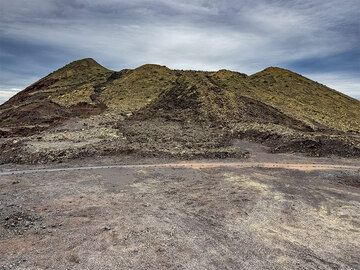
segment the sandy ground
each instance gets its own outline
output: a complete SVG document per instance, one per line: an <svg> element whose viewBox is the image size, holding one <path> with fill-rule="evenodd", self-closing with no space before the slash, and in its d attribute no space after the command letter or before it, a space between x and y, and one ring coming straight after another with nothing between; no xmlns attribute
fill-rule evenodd
<svg viewBox="0 0 360 270"><path fill-rule="evenodd" d="M332 158L318 159L301 156L268 154L259 146L243 142L238 143L254 152L250 160L198 160L179 163L173 160L167 160L123 158L85 160L51 166L33 166L7 165L0 168L0 269L360 269L360 173L358 160ZM90 167L79 171L79 167Z"/></svg>

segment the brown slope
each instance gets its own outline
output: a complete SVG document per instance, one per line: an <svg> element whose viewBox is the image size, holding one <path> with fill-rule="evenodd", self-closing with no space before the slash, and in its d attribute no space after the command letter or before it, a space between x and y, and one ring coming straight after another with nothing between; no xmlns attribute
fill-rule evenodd
<svg viewBox="0 0 360 270"><path fill-rule="evenodd" d="M157 98L160 93L168 91L172 86L176 78L176 76L174 72L168 68L160 65L147 64L139 67L133 70L129 70L123 73L123 75L116 79L106 84L99 95L99 99L105 104L109 111L120 113L131 113L136 111L153 102Z"/></svg>
<svg viewBox="0 0 360 270"><path fill-rule="evenodd" d="M219 76L223 76L225 71L220 71L216 73L211 72L177 71L178 76L173 86L169 91L165 91L153 102L138 112L137 119L147 119L157 117L164 118L170 120L191 122L204 122L213 125L223 126L239 122L266 123L281 125L300 130L310 130L307 125L296 119L292 118L275 108L259 101L242 95L240 91L235 91L225 88L216 81L214 77ZM237 73L245 84L247 76L243 74Z"/></svg>
<svg viewBox="0 0 360 270"><path fill-rule="evenodd" d="M70 117L79 116L83 116L100 113L103 109L97 100L92 99L96 86L107 81L113 72L103 67L92 59L85 59L73 62L54 72L28 87L0 106L0 127L10 131L17 132L20 126L23 133L25 128L36 131L57 124Z"/></svg>
<svg viewBox="0 0 360 270"><path fill-rule="evenodd" d="M48 160L84 156L105 153L139 153L155 155L218 157L241 157L245 154L242 149L233 146L234 139L246 139L263 143L271 147L272 151L302 152L316 156L333 155L352 157L360 155L359 127L359 102L299 75L279 68L270 68L250 76L236 72L225 70L214 72L171 70L166 67L157 65L144 65L133 70L111 71L101 66L92 59L84 59L69 64L27 88L0 107L0 136L17 135L25 135L63 123L64 120L77 116L83 117L95 114L102 114L98 117L73 120L58 128L45 132L40 136L5 141L1 144L3 163L18 157L22 160ZM32 153L31 147L39 147L44 151L40 154ZM62 141L60 145L67 145L70 149L58 149L58 140ZM50 156L49 143L55 148ZM43 136L47 137L41 142L35 141ZM58 136L62 129L67 136ZM102 132L104 125L109 129Z"/></svg>
<svg viewBox="0 0 360 270"><path fill-rule="evenodd" d="M103 67L94 60L89 58L75 61L46 76L11 98L11 99L1 106L2 109L12 106L16 106L47 99L68 107L77 103L84 102L92 102L88 99L90 95L85 95L85 93L92 86L104 81L104 78L111 75L112 71L109 70ZM66 96L72 94L71 99ZM83 96L78 92L83 91Z"/></svg>
<svg viewBox="0 0 360 270"><path fill-rule="evenodd" d="M157 65L145 65L133 70L125 70L118 72L108 70L92 59L83 59L72 63L54 72L22 91L0 107L0 128L10 129L16 127L48 127L70 117L98 114L104 111L115 113L132 113L139 112L137 116L158 117L180 121L204 121L218 126L240 122L273 124L299 130L336 130L344 132L351 131L360 132L360 102L290 71L278 68L268 68L261 72L250 76L241 73L225 70L214 72L188 71L171 70L166 67Z"/></svg>
<svg viewBox="0 0 360 270"><path fill-rule="evenodd" d="M293 118L303 122L315 129L332 129L345 132L352 131L360 132L360 101L352 98L311 80L293 72L284 69L271 67L246 78L246 88L243 83L239 83L239 78L234 76L230 77L216 78L228 89L239 91L245 96L249 97L267 104L275 108Z"/></svg>

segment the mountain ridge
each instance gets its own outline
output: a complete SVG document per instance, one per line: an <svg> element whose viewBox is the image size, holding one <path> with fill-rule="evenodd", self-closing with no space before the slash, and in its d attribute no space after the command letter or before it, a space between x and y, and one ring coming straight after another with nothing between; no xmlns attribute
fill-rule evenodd
<svg viewBox="0 0 360 270"><path fill-rule="evenodd" d="M289 70L277 67L270 67L251 75L224 69L216 71L173 70L165 66L154 64L146 64L136 68L117 71L107 69L91 58L84 58L70 63L46 76L17 94L0 107L0 137L32 138L33 134L52 132L77 119L99 119L96 129L102 130L104 125L110 127L112 136L125 136L127 143L124 151L157 151L161 149L173 153L173 143L179 143L181 148L189 149L183 137L189 136L190 145L202 153L204 147L219 149L228 148L234 138L244 138L267 144L277 151L303 151L317 155L324 155L330 153L346 156L360 155L360 102L337 91ZM162 140L164 133L163 129L168 131L171 139ZM152 145L152 140L157 146Z"/></svg>
<svg viewBox="0 0 360 270"><path fill-rule="evenodd" d="M350 131L356 118L360 119L360 113L355 112L360 102L292 71L277 67L269 67L251 75L223 69L216 71L173 70L161 65L153 64L146 64L134 69L127 69L118 72L107 69L91 58L87 58L74 61L51 73L25 89L0 106L0 119L4 121L4 114L9 125L18 119L15 115L13 122L9 120L9 116L5 113L15 106L21 109L32 104L42 102L55 110L62 109L66 111L63 118L101 113L106 110L128 113L133 113L148 105L161 94L166 93L175 87L179 80L186 81L189 87L198 88L202 96L201 103L206 104L209 111L205 113L211 118L223 116L236 117L230 114L230 110L239 110L239 106L232 101L237 98L256 100L265 106L270 106L276 110L301 122L314 129L323 128L335 129L341 131ZM354 126L355 131L360 131L360 124L357 120ZM325 106L332 107L332 112L326 111ZM61 120L55 112L54 121ZM322 99L313 97L320 94ZM331 121L334 116L337 121ZM350 105L350 109L345 108ZM214 115L218 112L218 116Z"/></svg>

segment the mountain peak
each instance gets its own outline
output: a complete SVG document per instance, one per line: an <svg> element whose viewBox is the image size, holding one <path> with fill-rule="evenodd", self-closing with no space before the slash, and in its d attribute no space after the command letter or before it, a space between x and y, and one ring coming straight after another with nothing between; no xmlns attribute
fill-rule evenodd
<svg viewBox="0 0 360 270"><path fill-rule="evenodd" d="M46 78L59 79L67 79L71 77L75 78L76 76L76 80L93 76L97 74L100 74L112 72L110 70L101 65L93 59L91 58L83 58L85 59L80 59L72 62L55 71L47 76Z"/></svg>
<svg viewBox="0 0 360 270"><path fill-rule="evenodd" d="M85 59L80 59L72 62L64 66L63 68L77 68L92 67L96 67L104 69L107 69L101 65L96 61L92 58L83 58Z"/></svg>
<svg viewBox="0 0 360 270"><path fill-rule="evenodd" d="M284 68L271 66L266 68L261 71L251 75L251 77L258 77L269 76L274 77L272 76L279 77L302 77L301 75L294 72L290 70Z"/></svg>
<svg viewBox="0 0 360 270"><path fill-rule="evenodd" d="M273 73L293 73L293 72L284 68L272 66L266 68L262 71L260 72Z"/></svg>

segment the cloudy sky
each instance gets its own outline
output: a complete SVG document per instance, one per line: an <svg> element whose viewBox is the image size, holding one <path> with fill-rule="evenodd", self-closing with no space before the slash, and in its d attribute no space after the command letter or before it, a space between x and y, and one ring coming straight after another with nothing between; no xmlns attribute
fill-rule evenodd
<svg viewBox="0 0 360 270"><path fill-rule="evenodd" d="M360 98L360 0L237 0L53 0L0 0L0 103L33 82L71 61L90 56L106 67L117 70L136 67L145 63L158 63L172 68L187 69L217 70L224 68L251 74L270 66L278 66L288 68L354 97Z"/></svg>

